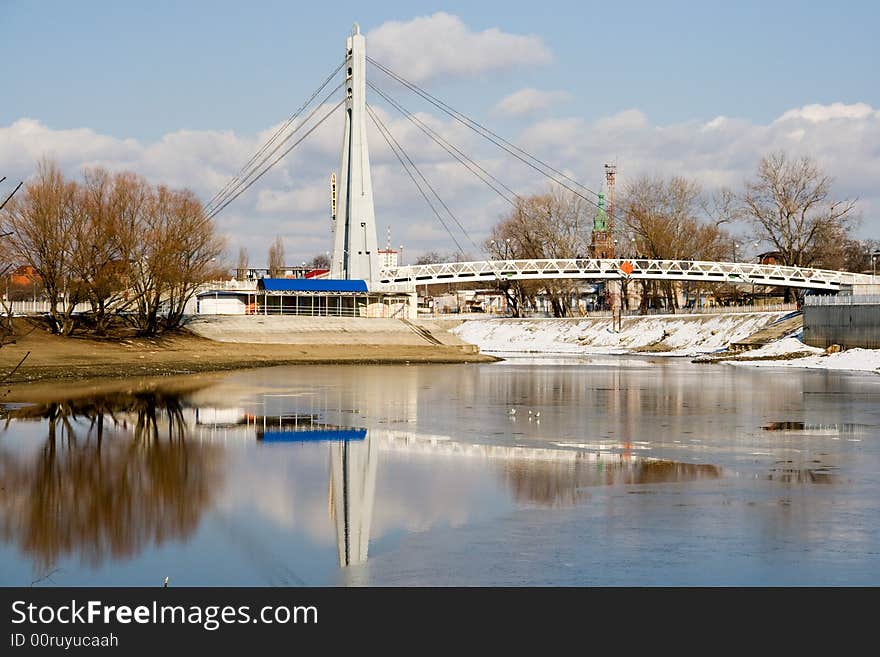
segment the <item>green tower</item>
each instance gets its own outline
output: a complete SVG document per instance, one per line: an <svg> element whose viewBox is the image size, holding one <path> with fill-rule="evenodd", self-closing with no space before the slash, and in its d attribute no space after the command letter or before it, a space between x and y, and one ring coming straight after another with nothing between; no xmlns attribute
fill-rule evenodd
<svg viewBox="0 0 880 657"><path fill-rule="evenodd" d="M593 231L599 233L607 232L608 228L609 219L605 210L604 195L601 191L598 195L598 207L597 212L594 218L594 222Z"/></svg>

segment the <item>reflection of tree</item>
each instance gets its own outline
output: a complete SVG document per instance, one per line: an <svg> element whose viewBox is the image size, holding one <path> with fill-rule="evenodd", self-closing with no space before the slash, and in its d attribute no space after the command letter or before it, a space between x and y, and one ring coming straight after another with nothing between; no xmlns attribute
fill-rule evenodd
<svg viewBox="0 0 880 657"><path fill-rule="evenodd" d="M539 460L516 458L505 461L503 474L518 501L549 506L567 506L576 504L584 495L582 488L586 487L606 485L649 484L691 481L706 478L717 478L721 476L721 469L711 464L689 464L665 460L643 459L596 460L580 457L569 460Z"/></svg>
<svg viewBox="0 0 880 657"><path fill-rule="evenodd" d="M171 538L183 538L194 532L217 484L218 468L217 453L205 445L187 443L182 404L177 396L151 393L109 395L95 399L61 402L22 408L7 412L8 419L44 419L47 424L47 439L36 457L28 461L6 450L0 453L0 477L6 490L0 493L0 535L34 556L36 569L45 570L59 558L80 551L83 561L96 566L105 559L132 556L149 543L160 544Z"/></svg>

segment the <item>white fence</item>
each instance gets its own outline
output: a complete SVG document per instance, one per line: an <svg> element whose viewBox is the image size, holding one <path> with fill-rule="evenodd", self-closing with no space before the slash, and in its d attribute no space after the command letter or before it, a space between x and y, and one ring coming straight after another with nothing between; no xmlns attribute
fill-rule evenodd
<svg viewBox="0 0 880 657"><path fill-rule="evenodd" d="M735 314L765 312L791 312L799 310L796 303L782 304L723 306L718 306L687 308L679 308L674 311L663 308L650 308L644 313L637 308L623 310L621 314L625 317L651 315L692 315L715 314ZM505 317L505 314L477 313L441 313L433 314L420 311L419 318L454 319L476 319ZM597 311L575 312L568 318L611 318L613 313L609 310L595 310ZM553 318L551 313L528 311L521 316L527 318Z"/></svg>
<svg viewBox="0 0 880 657"><path fill-rule="evenodd" d="M804 305L811 306L835 306L858 305L880 305L880 295L876 294L870 295L809 295L804 298Z"/></svg>
<svg viewBox="0 0 880 657"><path fill-rule="evenodd" d="M36 301L19 301L5 302L3 306L2 313L6 313L7 307L13 315L28 315L45 314L50 311L50 305L49 301L40 300ZM87 312L91 310L91 305L87 302L77 303L73 310L76 313ZM59 311L62 307L59 303Z"/></svg>

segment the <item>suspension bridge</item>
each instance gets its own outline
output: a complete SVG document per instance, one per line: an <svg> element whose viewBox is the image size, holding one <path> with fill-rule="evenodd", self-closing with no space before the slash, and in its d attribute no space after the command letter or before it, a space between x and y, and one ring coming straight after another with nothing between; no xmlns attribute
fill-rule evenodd
<svg viewBox="0 0 880 657"><path fill-rule="evenodd" d="M500 283L519 280L581 279L610 281L633 280L662 280L762 285L837 292L854 285L873 283L870 275L805 267L729 262L628 258L492 259L405 266L383 267L378 248L366 122L370 119L465 261L464 240L482 252L459 219L373 107L366 102L368 89L402 115L408 122L515 209L528 215L521 198L512 188L428 124L367 75L368 64L386 80L410 92L459 125L466 127L527 167L593 207L601 207L601 195L504 138L367 55L365 39L356 23L346 41L344 58L294 114L286 120L228 183L206 205L209 218L219 214L341 108L345 115L338 181L332 190L333 249L329 275L332 280L364 280L371 292L414 290L416 286L475 281ZM344 98L333 102L340 91ZM341 73L342 81L332 86ZM320 96L318 104L306 113Z"/></svg>

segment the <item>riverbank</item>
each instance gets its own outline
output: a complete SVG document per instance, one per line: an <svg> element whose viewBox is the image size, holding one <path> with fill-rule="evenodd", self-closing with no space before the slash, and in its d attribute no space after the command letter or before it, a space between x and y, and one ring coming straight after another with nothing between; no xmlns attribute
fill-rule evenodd
<svg viewBox="0 0 880 657"><path fill-rule="evenodd" d="M880 373L880 350L872 349L854 348L841 351L831 352L804 344L800 333L776 341L754 350L736 354L723 355L705 360L696 358L694 362L721 362L732 365L762 368L796 368Z"/></svg>
<svg viewBox="0 0 880 657"><path fill-rule="evenodd" d="M732 343L740 341L788 317L792 313L781 311L728 314L698 315L631 316L624 318L619 330L615 329L610 318L516 319L481 319L464 321L450 331L466 342L477 345L483 353L558 354L577 355L600 354L641 354L683 356L695 356L725 349Z"/></svg>
<svg viewBox="0 0 880 657"><path fill-rule="evenodd" d="M318 364L450 363L491 362L498 359L455 344L435 344L425 339L394 342L376 340L372 343L341 338L315 343L316 338L304 335L305 342L281 344L261 342L223 342L206 338L185 329L156 338L120 336L103 339L87 337L62 337L50 334L43 326L18 317L15 321L15 335L0 350L0 378L6 376L5 385L45 381L78 381L97 378L168 376L292 364Z"/></svg>
<svg viewBox="0 0 880 657"><path fill-rule="evenodd" d="M686 316L678 315L624 318L621 330L613 330L610 318L526 319L484 319L459 321L450 331L469 342L476 344L483 352L508 358L554 356L569 358L573 356L591 357L603 355L647 355L665 357L691 357L695 363L726 364L748 367L822 369L880 373L880 350L854 348L834 353L806 345L802 340L803 328L797 327L796 315L788 312L756 312L752 313ZM741 345L749 345L744 351Z"/></svg>

